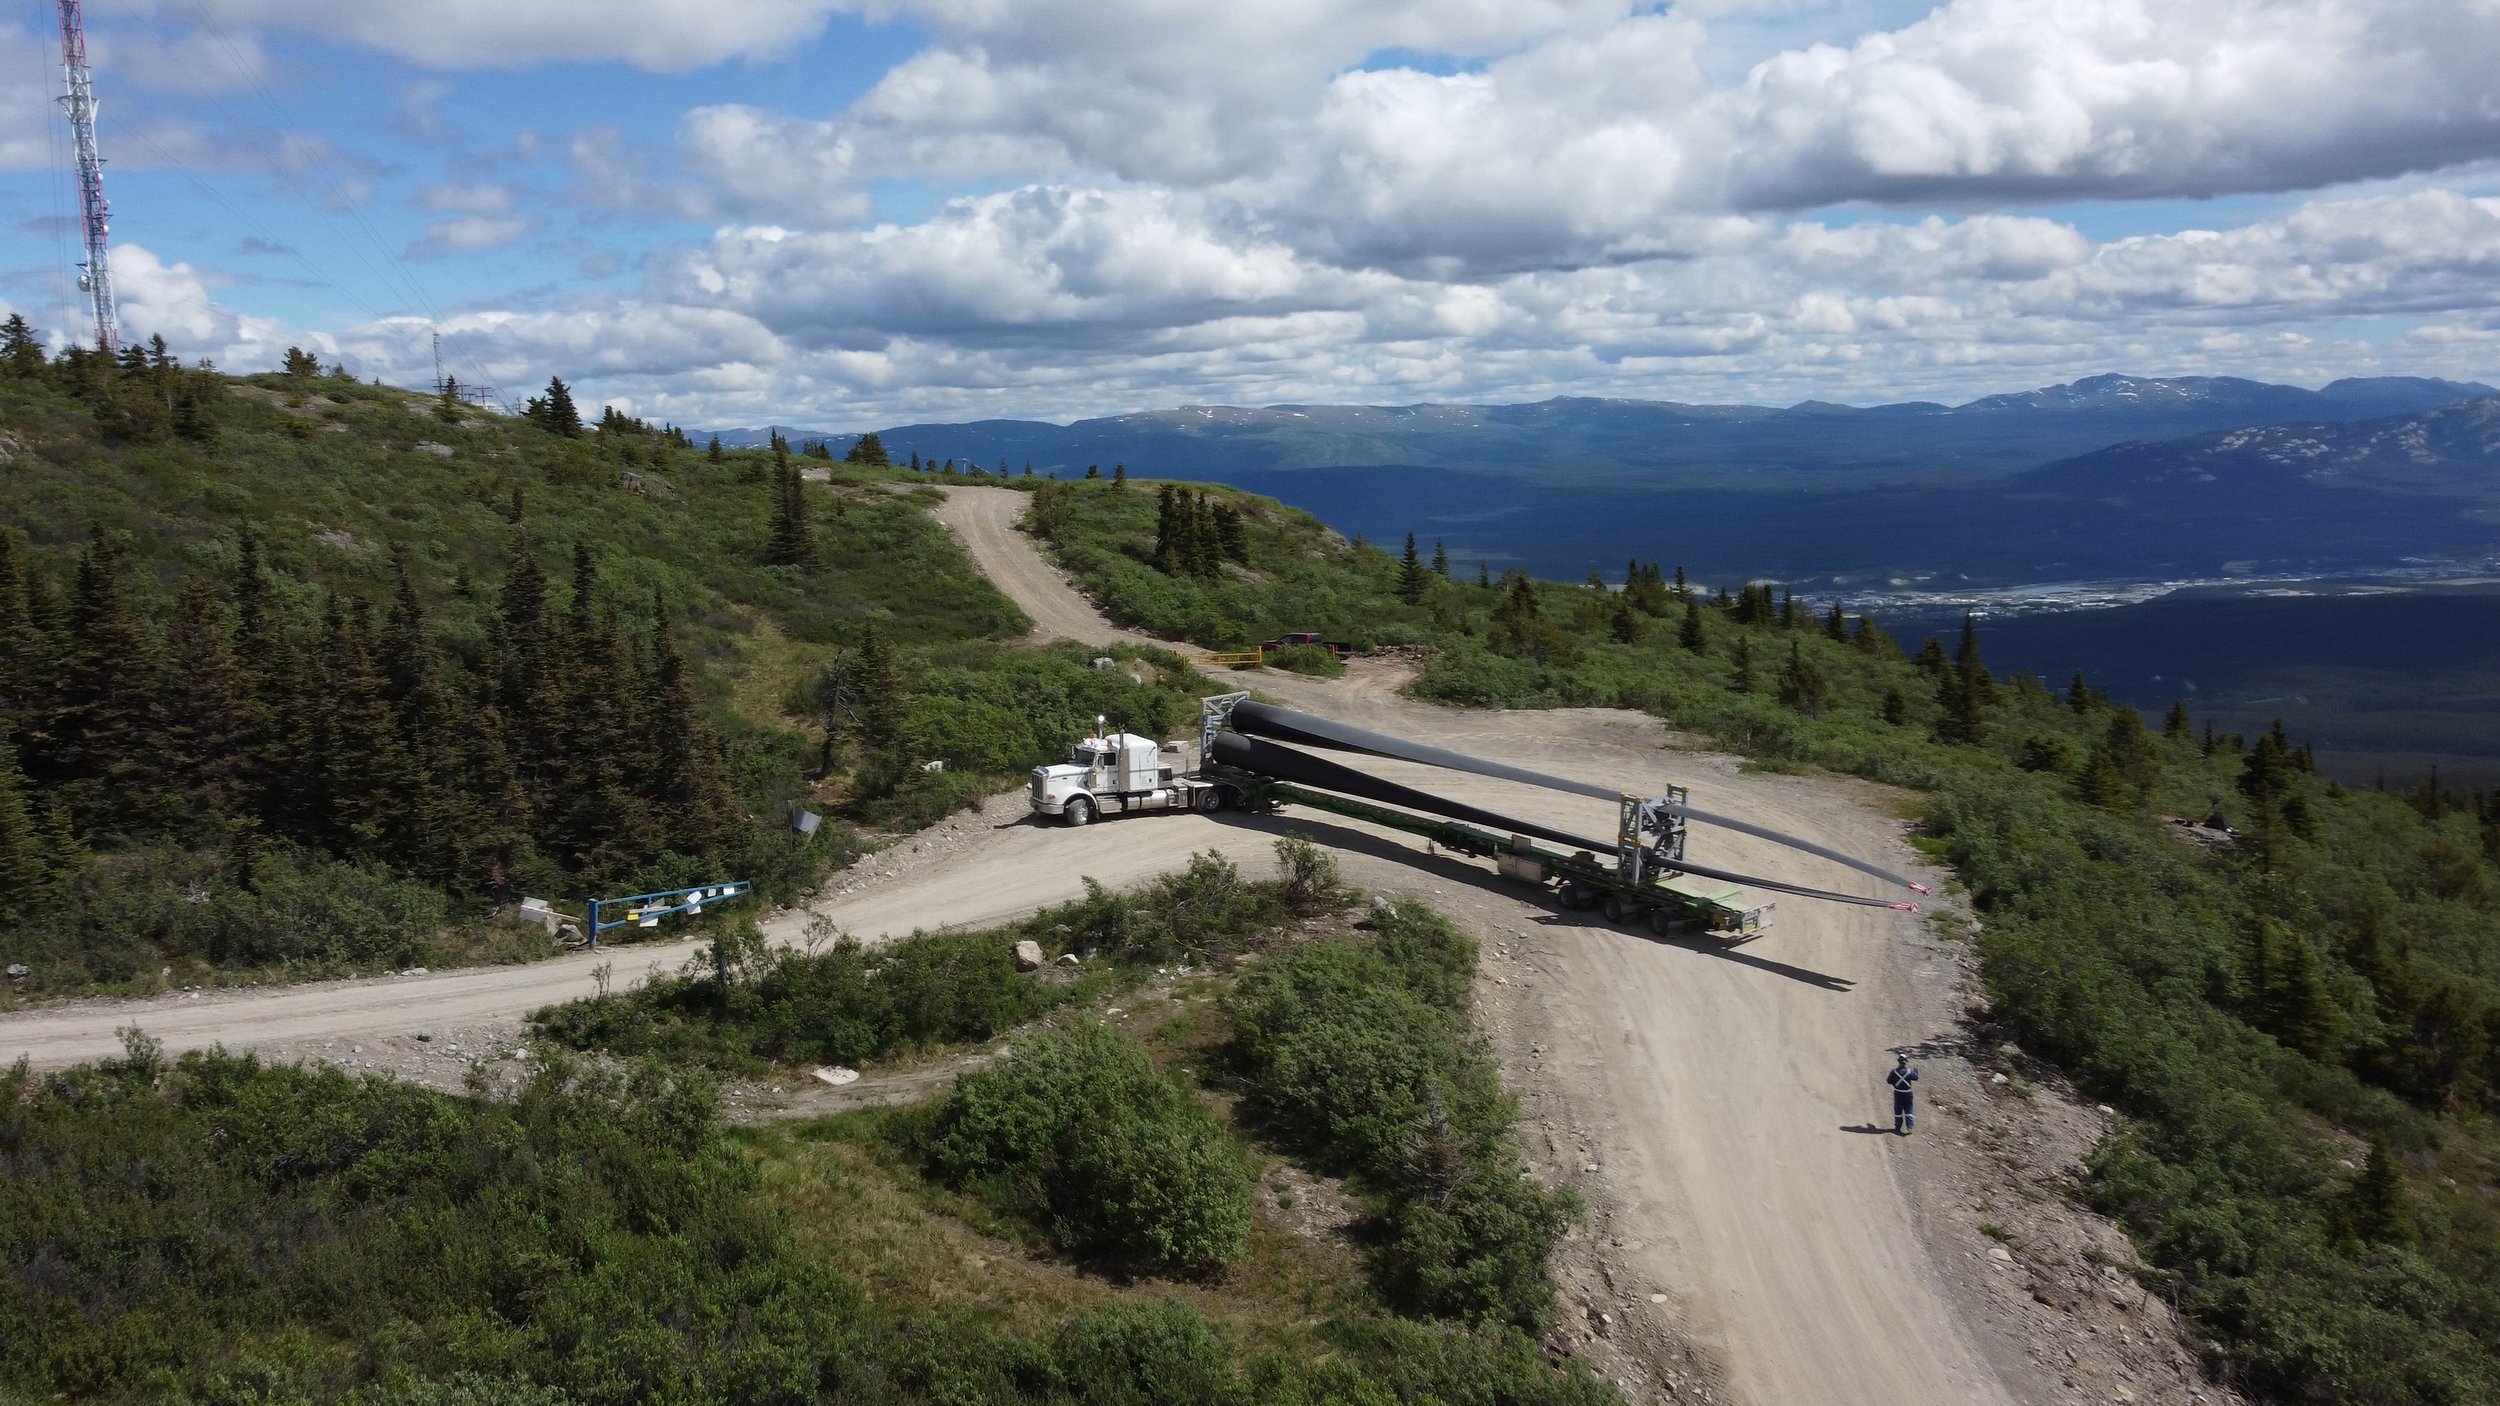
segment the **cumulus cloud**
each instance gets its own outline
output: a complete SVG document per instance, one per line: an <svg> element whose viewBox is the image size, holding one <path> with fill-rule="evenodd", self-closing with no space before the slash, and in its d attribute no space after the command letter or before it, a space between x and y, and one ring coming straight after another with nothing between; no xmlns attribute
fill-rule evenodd
<svg viewBox="0 0 2500 1406"><path fill-rule="evenodd" d="M540 223L537 217L477 214L429 223L423 238L411 244L405 252L408 257L437 258L452 254L484 252L512 244Z"/></svg>
<svg viewBox="0 0 2500 1406"><path fill-rule="evenodd" d="M158 0L152 7L201 14L224 26L277 25L365 44L414 63L445 68L516 68L549 61L621 60L655 71L683 71L733 58L777 54L820 33L828 14L853 7L844 0L743 0L726 5L710 0L432 0L428 4L337 3L333 0L181 0Z"/></svg>

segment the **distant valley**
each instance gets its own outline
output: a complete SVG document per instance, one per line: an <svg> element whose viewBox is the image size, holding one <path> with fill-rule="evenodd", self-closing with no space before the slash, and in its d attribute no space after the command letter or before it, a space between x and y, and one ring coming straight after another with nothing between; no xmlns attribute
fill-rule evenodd
<svg viewBox="0 0 2500 1406"><path fill-rule="evenodd" d="M1054 425L1017 421L898 426L879 433L894 456L1073 477L1086 469L1226 482L1304 508L1341 532L1393 546L1408 532L1444 545L1460 572L1523 568L1548 579L1619 578L1628 558L1679 565L1708 587L1764 578L1869 608L1910 642L1959 621L1936 597L1990 598L1982 633L1993 665L2063 678L2077 668L2122 701L2157 711L2176 695L2227 730L2259 729L2277 716L2328 753L2328 770L2348 781L2410 781L2434 765L2456 782L2500 783L2500 587L2422 588L2425 578L2500 573L2500 394L2487 384L2411 378L2346 379L2315 390L2226 378L2150 379L2111 375L1958 405L1745 407L1563 398L1530 405L1190 407ZM2357 594L2333 585L2287 595L2270 581L2392 576L2415 586ZM2141 599L2115 609L2038 609L2052 599ZM844 452L858 436L774 427ZM728 444L764 443L771 430L723 432ZM2230 583L2164 594L2149 583Z"/></svg>
<svg viewBox="0 0 2500 1406"><path fill-rule="evenodd" d="M1226 482L1298 505L1351 536L1441 539L1458 563L1571 579L1636 558L1682 564L1707 581L1774 577L1806 590L2356 572L2430 560L2470 566L2500 553L2500 401L2486 384L2413 378L2344 379L2316 391L2229 378L2152 379L2110 375L1959 404L1753 406L1558 399L1531 405L1194 407L1051 425L1021 420L898 426L878 432L894 456L1065 476L1124 464L1131 473ZM857 435L780 429L846 451ZM724 443L762 443L770 430L731 430Z"/></svg>

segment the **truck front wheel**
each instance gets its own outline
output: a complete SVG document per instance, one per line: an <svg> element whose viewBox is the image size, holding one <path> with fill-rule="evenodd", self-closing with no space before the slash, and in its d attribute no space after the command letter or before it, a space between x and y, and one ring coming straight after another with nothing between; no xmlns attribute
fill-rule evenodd
<svg viewBox="0 0 2500 1406"><path fill-rule="evenodd" d="M1196 808L1202 812L1211 814L1223 810L1227 803L1227 797L1220 787L1210 786L1199 792L1196 799Z"/></svg>
<svg viewBox="0 0 2500 1406"><path fill-rule="evenodd" d="M1089 798L1079 797L1066 802L1063 812L1065 823L1070 826L1082 826L1091 823L1095 817L1095 807Z"/></svg>

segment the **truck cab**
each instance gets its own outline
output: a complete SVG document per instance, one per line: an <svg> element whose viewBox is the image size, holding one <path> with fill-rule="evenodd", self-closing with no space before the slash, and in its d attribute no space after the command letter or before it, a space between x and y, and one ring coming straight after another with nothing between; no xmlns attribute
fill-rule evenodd
<svg viewBox="0 0 2500 1406"><path fill-rule="evenodd" d="M1090 736L1073 744L1068 762L1035 768L1031 775L1030 808L1037 814L1062 817L1072 824L1084 824L1099 815L1121 813L1130 809L1164 808L1174 779L1172 768L1163 762L1163 747L1151 738L1117 732Z"/></svg>

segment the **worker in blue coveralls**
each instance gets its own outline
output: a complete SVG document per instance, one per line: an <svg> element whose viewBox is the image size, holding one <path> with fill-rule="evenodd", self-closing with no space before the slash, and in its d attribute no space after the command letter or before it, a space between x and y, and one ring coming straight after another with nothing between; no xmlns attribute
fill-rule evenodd
<svg viewBox="0 0 2500 1406"><path fill-rule="evenodd" d="M1911 1065L1905 1052L1897 1055L1897 1065L1886 1075L1885 1082L1893 1092L1893 1122L1896 1135L1906 1136L1911 1133L1914 1122L1914 1086L1919 1077L1919 1071Z"/></svg>

